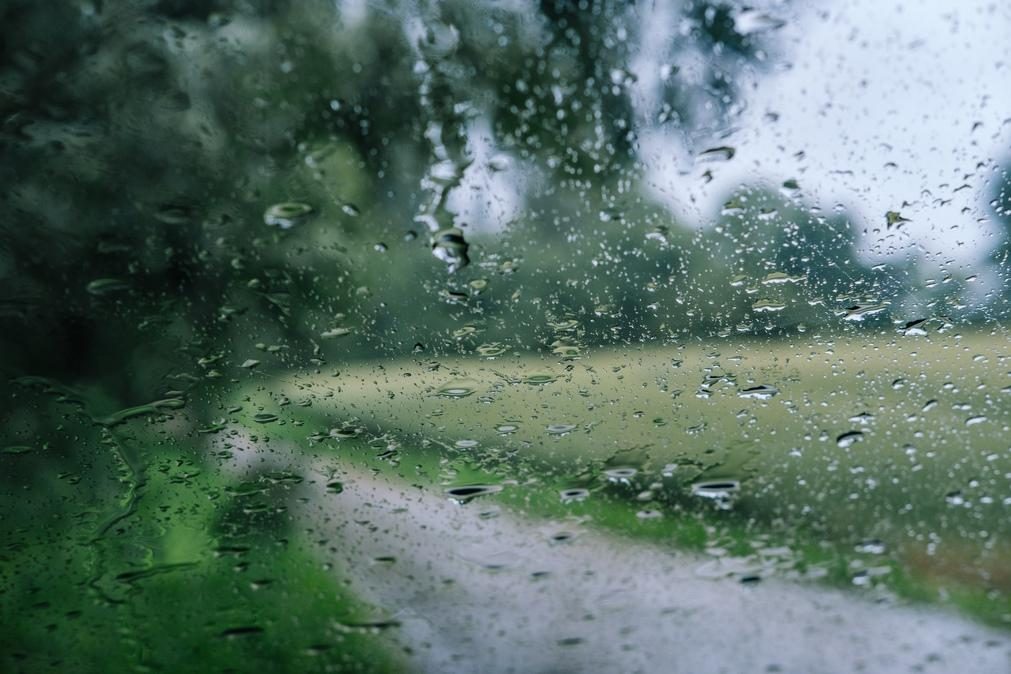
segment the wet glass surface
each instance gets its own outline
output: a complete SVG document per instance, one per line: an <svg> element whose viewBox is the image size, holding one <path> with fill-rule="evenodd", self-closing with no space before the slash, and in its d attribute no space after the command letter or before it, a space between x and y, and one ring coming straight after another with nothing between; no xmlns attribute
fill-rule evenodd
<svg viewBox="0 0 1011 674"><path fill-rule="evenodd" d="M0 6L0 379L4 402L0 435L0 670L13 672L286 671L355 672L1007 672L1011 666L1011 77L1011 11L1001 3L571 1L9 0Z"/></svg>

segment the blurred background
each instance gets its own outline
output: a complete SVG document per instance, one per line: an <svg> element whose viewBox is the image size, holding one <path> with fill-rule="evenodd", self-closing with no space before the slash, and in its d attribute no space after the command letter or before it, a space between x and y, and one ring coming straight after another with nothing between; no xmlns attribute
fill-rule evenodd
<svg viewBox="0 0 1011 674"><path fill-rule="evenodd" d="M251 402L291 384L352 375L361 381L401 367L422 373L495 358L507 374L526 358L567 373L598 352L611 354L597 369L637 365L623 350L662 349L665 369L698 351L783 354L764 379L738 383L710 359L687 377L700 389L784 384L790 355L811 402L846 419L868 405L901 408L871 391L906 397L917 411L938 398L955 421L912 421L877 444L906 457L912 444L952 448L935 481L881 502L857 487L871 519L886 519L910 502L910 513L888 530L926 550L932 532L947 531L962 553L937 564L897 551L888 591L926 601L961 596L971 616L1005 627L1010 619L1008 566L1007 332L1011 239L1011 12L999 3L848 3L519 0L426 2L353 0L8 0L0 6L0 389L4 394L0 481L5 662L14 671L41 671L82 657L82 671L249 668L252 657L303 668L307 651L328 671L401 668L350 588L297 549L287 503L305 474L224 470L235 450L204 442L226 428L258 428L272 412ZM851 521L832 530L833 514L765 504L757 486L740 519L684 497L684 483L663 501L687 518L680 544L704 548L707 525L740 535L810 526L844 585L852 585L852 547L869 537ZM425 404L379 385L337 397L355 409L287 419L292 441L343 427L347 444L385 438ZM763 420L751 434L794 434L801 448L848 430L796 418ZM447 431L412 428L404 443L429 462ZM534 465L516 459L478 467L500 480L527 478ZM659 383L651 370L641 378L664 392L663 413L677 422L695 413ZM336 596L344 624L339 658L318 642L328 632ZM795 364L803 353L835 354L842 365L831 373ZM874 371L878 348L905 361L909 372ZM194 655L158 637L181 623ZM585 475L568 462L553 475L583 485ZM771 471L764 486L796 483L796 474ZM953 356L963 335L976 341L964 364ZM247 487L264 500L253 509L233 497ZM630 401L637 393L615 384L612 397ZM727 447L709 434L697 450ZM292 618L282 606L295 599L305 608ZM646 430L644 446L668 431ZM518 419L527 400L501 417ZM689 482L713 467L702 460ZM273 596L255 587L273 578ZM844 409L838 395L863 401ZM209 634L225 646L206 651Z"/></svg>

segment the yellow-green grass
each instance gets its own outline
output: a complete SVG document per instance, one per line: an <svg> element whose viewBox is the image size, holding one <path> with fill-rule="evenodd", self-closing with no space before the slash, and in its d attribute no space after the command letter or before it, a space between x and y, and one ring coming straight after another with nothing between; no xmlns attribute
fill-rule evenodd
<svg viewBox="0 0 1011 674"><path fill-rule="evenodd" d="M867 566L890 566L891 572L875 581L914 597L947 596L988 620L1005 623L1011 613L1011 525L1007 516L1011 465L1008 386L1011 343L1001 332L906 337L802 335L791 341L746 341L685 347L648 345L596 351L569 363L532 355L493 359L425 357L336 368L336 372L266 374L243 390L242 411L232 418L262 439L284 436L310 451L332 444L342 461L373 454L407 480L436 488L486 479L508 484L498 501L534 516L589 515L596 524L619 532L693 547L722 546L744 553L759 545L785 543L793 549L797 568L820 566L831 579L848 583ZM741 488L727 511L691 493L691 484L711 480L740 480ZM563 488L586 486L592 495L581 503L563 504L558 494ZM765 384L780 391L767 401L738 397L742 389ZM736 382L717 382L706 399L697 395L705 375L732 374ZM632 466L639 472L626 483L607 479L607 469ZM364 431L358 439L324 439L330 431L347 427ZM863 431L862 441L840 448L836 437L851 430ZM865 554L854 549L872 540L884 543L885 555ZM274 423L255 423L254 414L278 414ZM661 519L638 519L641 510L658 510ZM872 420L850 420L863 413Z"/></svg>

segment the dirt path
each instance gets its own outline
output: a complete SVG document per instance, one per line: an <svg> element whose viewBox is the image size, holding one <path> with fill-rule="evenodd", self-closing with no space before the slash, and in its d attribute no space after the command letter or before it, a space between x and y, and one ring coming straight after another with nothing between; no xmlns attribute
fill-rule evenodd
<svg viewBox="0 0 1011 674"><path fill-rule="evenodd" d="M312 522L312 535L330 539L338 549L336 560L350 579L352 592L401 623L387 632L409 651L409 661L421 672L674 672L743 674L753 672L839 673L962 672L1005 674L1011 670L1011 639L944 611L879 603L814 585L771 579L746 585L734 580L701 578L698 572L707 559L582 531L576 521L547 525L525 522L481 497L463 506L435 494L370 476L348 481L342 494L328 493L322 485L307 494L299 515ZM562 531L574 535L566 541L554 540Z"/></svg>

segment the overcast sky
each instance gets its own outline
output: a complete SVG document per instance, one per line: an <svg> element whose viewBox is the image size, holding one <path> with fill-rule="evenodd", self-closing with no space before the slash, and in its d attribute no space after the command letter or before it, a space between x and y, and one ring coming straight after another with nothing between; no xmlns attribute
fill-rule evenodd
<svg viewBox="0 0 1011 674"><path fill-rule="evenodd" d="M770 58L772 69L758 77L745 93L746 106L732 134L721 142L738 150L730 163L691 168L691 159L673 134L645 134L644 153L654 194L689 221L711 222L727 193L740 184L760 180L776 185L789 178L798 179L805 199L828 210L840 202L869 226L883 227L886 212L894 209L910 220L899 235L884 239L871 235L860 244L870 258L913 247L936 263L952 258L967 262L989 251L996 231L987 206L997 165L1011 160L1011 3L989 0L927 0L906 4L868 0L801 4L805 8L778 11L787 24L769 34L780 47ZM670 24L645 18L656 43ZM698 179L705 168L714 169L713 182ZM650 58L641 58L637 66L648 71ZM649 87L649 73L643 71L645 86Z"/></svg>
<svg viewBox="0 0 1011 674"><path fill-rule="evenodd" d="M1002 164L1011 164L1011 3L1000 0L920 0L906 4L876 0L746 3L785 23L763 35L771 46L766 69L752 77L740 76L742 111L733 117L728 136L714 139L707 128L687 137L682 126L657 123L664 69L677 65L681 81L689 80L708 56L683 50L680 0L654 0L636 4L629 14L639 21L638 42L627 68L638 78L631 91L649 196L667 206L679 221L697 226L712 224L728 194L740 185L761 182L776 188L789 178L799 181L803 201L826 212L843 207L867 233L859 242L864 259L874 262L912 254L926 266L973 273L1001 236L988 205ZM470 149L476 160L450 199L451 208L477 231L499 231L521 212L531 177L514 160L512 171L488 168L498 151L488 119L472 121ZM713 144L734 146L736 154L729 162L697 164L695 154ZM887 211L896 211L909 221L896 231L884 228ZM701 174L708 169L714 176L708 183Z"/></svg>

